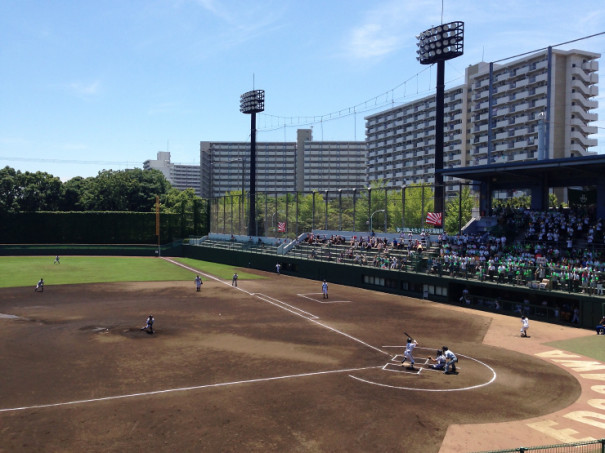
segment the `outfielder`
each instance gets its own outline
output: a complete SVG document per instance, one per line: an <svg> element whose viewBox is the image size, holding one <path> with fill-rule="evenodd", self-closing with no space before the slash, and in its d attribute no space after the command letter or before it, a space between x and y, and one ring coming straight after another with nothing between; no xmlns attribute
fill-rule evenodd
<svg viewBox="0 0 605 453"><path fill-rule="evenodd" d="M408 338L406 348L404 354L404 358L401 364L402 367L406 360L409 360L411 364L410 368L414 370L414 366L415 362L413 356L413 352L414 348L418 345L417 341L412 339L413 338Z"/></svg>

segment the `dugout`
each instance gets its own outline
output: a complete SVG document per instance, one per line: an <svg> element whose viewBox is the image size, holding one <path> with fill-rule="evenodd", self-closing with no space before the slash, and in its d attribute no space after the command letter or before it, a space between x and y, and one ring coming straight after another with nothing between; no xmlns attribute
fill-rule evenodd
<svg viewBox="0 0 605 453"><path fill-rule="evenodd" d="M440 170L439 172L444 176L469 180L479 185L480 201L480 210L483 215L491 212L493 195L496 191L511 191L521 189L529 189L531 196L531 210L546 211L549 207L549 189L577 187L588 188L582 202L595 211L596 218L605 218L605 155L591 155L579 157L533 161L515 162L503 164L493 164ZM569 197L572 202L574 197Z"/></svg>

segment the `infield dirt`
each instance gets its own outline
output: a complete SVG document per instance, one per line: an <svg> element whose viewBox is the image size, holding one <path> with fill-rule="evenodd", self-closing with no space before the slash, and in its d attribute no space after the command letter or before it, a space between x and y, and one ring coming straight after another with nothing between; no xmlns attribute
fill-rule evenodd
<svg viewBox="0 0 605 453"><path fill-rule="evenodd" d="M31 288L0 289L0 318L0 451L205 451L210 452L261 451L338 452L342 451L421 452L448 451L442 446L448 427L523 420L562 410L578 399L583 389L577 379L565 370L534 356L530 340L518 338L519 320L491 315L409 298L330 284L328 301L322 301L321 282L265 273L267 280L239 281L239 287L205 277L201 293L197 293L192 282L169 282L47 286L43 293L34 293ZM403 353L406 330L420 342L414 354L419 365L444 344L460 355L459 375L448 375L424 369L419 373L397 366L397 355ZM458 431L456 451L479 450ZM153 336L139 330L150 313L157 319ZM567 335L586 333L566 328Z"/></svg>

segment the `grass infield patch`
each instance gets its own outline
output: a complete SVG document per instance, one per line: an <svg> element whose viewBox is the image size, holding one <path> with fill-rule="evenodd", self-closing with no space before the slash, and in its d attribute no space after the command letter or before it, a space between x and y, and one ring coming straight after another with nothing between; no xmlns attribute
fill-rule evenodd
<svg viewBox="0 0 605 453"><path fill-rule="evenodd" d="M577 338L569 340L553 341L555 342L545 343L549 346L564 350L570 352L579 354L605 363L605 335L596 335L595 331L595 335Z"/></svg>

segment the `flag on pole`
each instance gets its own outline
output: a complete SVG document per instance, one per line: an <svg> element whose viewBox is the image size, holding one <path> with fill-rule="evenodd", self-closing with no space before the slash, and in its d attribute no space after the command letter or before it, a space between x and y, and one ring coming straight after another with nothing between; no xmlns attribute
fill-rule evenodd
<svg viewBox="0 0 605 453"><path fill-rule="evenodd" d="M278 222L278 232L286 232L286 222Z"/></svg>
<svg viewBox="0 0 605 453"><path fill-rule="evenodd" d="M435 226L442 226L442 213L436 213L428 212L427 214L426 223L431 224Z"/></svg>

